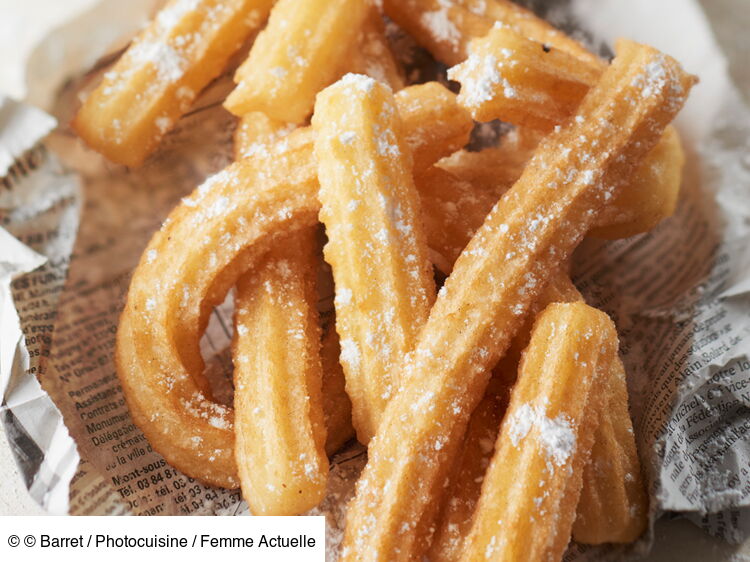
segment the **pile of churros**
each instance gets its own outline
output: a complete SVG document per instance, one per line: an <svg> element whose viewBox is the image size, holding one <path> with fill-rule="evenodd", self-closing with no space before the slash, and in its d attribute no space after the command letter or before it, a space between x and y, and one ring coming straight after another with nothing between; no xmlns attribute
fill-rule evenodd
<svg viewBox="0 0 750 562"><path fill-rule="evenodd" d="M348 508L342 560L560 560L571 538L585 544L634 542L647 526L648 504L629 413L626 378L613 321L584 302L568 275L571 253L586 235L617 239L647 231L675 211L684 158L678 133L670 126L696 80L670 57L644 45L620 39L609 63L522 7L503 0L185 0L172 0L155 16L83 104L72 125L84 141L113 162L140 166L197 96L243 46L253 41L223 106L238 117L234 163L208 179L175 208L148 245L133 276L117 334L117 369L133 418L157 451L182 472L215 487L240 488L254 515L303 514L325 498L330 456L355 437L368 448L368 460ZM214 401L199 345L210 314L232 288L235 292L233 407ZM389 40L384 22L401 29L447 68L448 81L410 84ZM331 266L335 287L335 329L321 329L316 282L322 259ZM511 125L498 144L476 152L465 149L475 125L497 120ZM328 239L320 252L320 222Z"/></svg>

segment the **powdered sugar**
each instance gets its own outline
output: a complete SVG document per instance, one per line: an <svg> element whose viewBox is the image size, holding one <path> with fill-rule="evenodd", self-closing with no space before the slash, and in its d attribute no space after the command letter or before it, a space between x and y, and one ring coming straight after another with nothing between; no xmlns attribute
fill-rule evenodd
<svg viewBox="0 0 750 562"><path fill-rule="evenodd" d="M516 409L509 421L509 436L512 443L516 448L525 437L535 428L538 432L538 440L543 450L558 467L565 464L576 449L576 434L569 418L562 413L552 419L548 418L546 414L546 405L538 406L532 406L528 404L524 404Z"/></svg>

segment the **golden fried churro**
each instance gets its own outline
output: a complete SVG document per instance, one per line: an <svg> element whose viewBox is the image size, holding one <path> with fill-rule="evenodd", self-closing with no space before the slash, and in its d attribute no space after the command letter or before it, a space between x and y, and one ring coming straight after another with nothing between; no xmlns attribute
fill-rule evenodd
<svg viewBox="0 0 750 562"><path fill-rule="evenodd" d="M356 45L357 37L368 10L367 0L279 0L272 9L268 25L258 36L247 59L238 69L235 76L237 87L227 98L224 104L229 111L240 116L252 111L261 111L276 120L292 123L303 123L312 111L316 93L333 81L347 54Z"/></svg>
<svg viewBox="0 0 750 562"><path fill-rule="evenodd" d="M385 26L379 11L371 5L357 39L357 47L352 53L348 53L341 75L350 73L367 75L390 86L395 91L403 89L405 85L404 74L403 70L391 51L385 32Z"/></svg>
<svg viewBox="0 0 750 562"><path fill-rule="evenodd" d="M319 211L317 169L313 153L311 129L290 134L302 141L307 134L309 142L287 142L285 150L262 152L232 165L209 179L171 213L161 230L154 235L132 277L127 301L118 327L116 365L133 420L142 429L152 446L179 470L206 483L231 488L239 485L234 453L233 410L211 400L204 377L199 342L212 308L222 302L226 292L271 246L276 236L317 224ZM456 134L456 121L431 119L436 107L411 103L409 87L399 94L409 108L407 127L419 122L419 130L406 128L413 152L435 153L435 147L426 147L423 143L442 143Z"/></svg>
<svg viewBox="0 0 750 562"><path fill-rule="evenodd" d="M500 200L457 261L436 302L412 352L398 369L404 383L396 396L390 401L369 449L369 459L348 512L342 559L346 560L384 558L391 560L410 560L420 556L419 538L433 521L436 500L471 413L483 395L491 366L496 363L521 325L528 307L538 296L552 272L567 259L607 201L622 188L621 178L655 145L666 126L680 109L695 78L684 73L677 62L653 49L627 41L619 41L615 60L577 110L581 117L545 138L515 186Z"/></svg>
<svg viewBox="0 0 750 562"><path fill-rule="evenodd" d="M318 95L312 122L316 133L315 147L320 185L321 220L326 226L328 240L324 256L331 265L336 286L336 328L340 337L341 359L346 377L346 389L352 401L353 422L360 442L366 444L377 429L383 410L398 386L394 370L396 362L412 349L419 329L427 317L435 290L426 242L421 227L418 196L411 175L411 160L393 95L388 87L366 76L349 74Z"/></svg>
<svg viewBox="0 0 750 562"><path fill-rule="evenodd" d="M583 299L566 273L562 272L554 275L539 299L533 304L524 326L513 340L507 353L495 368L485 396L472 414L469 422L461 451L451 471L450 481L439 517L437 528L428 553L429 559L435 561L451 561L459 558L464 539L468 534L474 509L479 498L483 479L491 458L500 428L500 422L507 400L507 394L515 382L521 352L526 348L530 339L534 318L551 303L579 301ZM492 403L498 403L499 408L491 409Z"/></svg>
<svg viewBox="0 0 750 562"><path fill-rule="evenodd" d="M494 26L484 38L473 41L470 47L470 56L463 62L449 69L448 77L462 84L458 99L471 113L474 119L481 121L490 121L497 118L522 126L547 131L574 113L586 92L597 80L602 70L600 66L592 66L564 52L528 39L507 26Z"/></svg>
<svg viewBox="0 0 750 562"><path fill-rule="evenodd" d="M573 528L573 538L578 542L586 544L621 543L635 541L645 530L648 520L648 500L641 473L641 468L636 448L631 421L628 410L628 397L624 367L619 357L615 357L608 378L606 406L595 434L595 441L590 460L583 472L584 484L577 509L577 515Z"/></svg>
<svg viewBox="0 0 750 562"><path fill-rule="evenodd" d="M584 45L557 29L549 23L529 10L509 0L458 0L456 1L476 13L513 28L524 36L569 54L592 65L604 64L600 59L589 51Z"/></svg>
<svg viewBox="0 0 750 562"><path fill-rule="evenodd" d="M428 83L407 87L395 94L395 101L406 135L405 140L411 151L414 163L413 167L415 174L423 171L442 158L451 154L462 147L468 142L473 123L469 113L457 104L456 95L437 82ZM260 113L254 113L252 118L248 118L249 124L243 121L235 136L235 153L238 157L253 156L268 158L270 164L276 156L291 150L309 150L311 159L314 133L311 127L301 127L286 134L286 126Z"/></svg>
<svg viewBox="0 0 750 562"><path fill-rule="evenodd" d="M210 313L247 267L265 253L279 234L313 226L317 223L316 175L309 153L302 158L297 154L288 154L277 169L268 170L263 161L248 159L232 165L208 180L178 206L151 240L131 281L128 297L118 328L116 362L120 379L134 422L141 428L153 447L173 465L188 475L213 485L231 488L239 485L234 454L233 410L213 401L201 385L203 365L198 344Z"/></svg>
<svg viewBox="0 0 750 562"><path fill-rule="evenodd" d="M321 357L323 368L323 407L327 432L326 441L326 452L330 456L337 452L343 445L355 437L355 432L352 422L352 405L345 388L345 376L339 360L340 354L339 338L334 326L330 325L323 337L321 351Z"/></svg>
<svg viewBox="0 0 750 562"><path fill-rule="evenodd" d="M524 353L518 379L511 393L510 401L495 448L495 453L485 476L470 532L466 539L460 560L560 560L569 541L581 488L583 469L589 458L598 419L603 406L604 379L617 352L617 334L613 324L606 314L581 303L549 305L536 321L529 346Z"/></svg>
<svg viewBox="0 0 750 562"><path fill-rule="evenodd" d="M259 153L267 152L297 129L296 125L275 120L260 112L251 112L244 115L240 120L234 134L234 156L236 161Z"/></svg>
<svg viewBox="0 0 750 562"><path fill-rule="evenodd" d="M531 129L547 130L571 117L591 82L603 72L602 62L591 64L554 49L542 49L540 44L525 38L506 27L495 27L483 38L472 43L472 55L463 63L449 70L450 75L462 83L462 89L457 100L469 108L476 119L488 121L497 118L523 125ZM678 197L684 158L678 134L673 127L668 127L659 143L644 160L631 177L629 189L622 191L600 216L592 235L604 238L621 238L648 231L662 220L673 214Z"/></svg>
<svg viewBox="0 0 750 562"><path fill-rule="evenodd" d="M425 48L438 60L449 65L457 64L466 58L468 42L473 38L484 36L494 24L491 19L477 15L457 2L450 0L383 0L383 8L386 14Z"/></svg>
<svg viewBox="0 0 750 562"><path fill-rule="evenodd" d="M649 231L661 221L673 215L678 201L685 157L679 135L674 127L670 126L666 130L656 147L650 151L629 179L628 189L622 191L603 212L597 220L596 227L591 230L590 235L600 238L609 239L623 238Z"/></svg>
<svg viewBox="0 0 750 562"><path fill-rule="evenodd" d="M235 454L243 495L255 515L295 515L309 510L322 500L326 489L328 462L324 448L326 437L321 390L323 376L320 353L320 331L315 283L317 272L315 228L308 227L276 245L258 266L240 278L237 284L235 312L235 333L233 345L235 430L236 434Z"/></svg>
<svg viewBox="0 0 750 562"><path fill-rule="evenodd" d="M438 519L439 523L431 543L427 557L431 562L454 562L460 555L463 541L470 529L472 517L480 494L481 484L493 453L498 432L507 403L510 389L496 376L490 380L485 396L471 415L462 447L451 470L446 496Z"/></svg>
<svg viewBox="0 0 750 562"><path fill-rule="evenodd" d="M222 71L229 59L265 20L274 0L171 0L156 16L153 22L135 38L132 44L83 105L73 121L73 128L86 143L112 161L130 166L139 166L155 148L163 136L188 109L199 92Z"/></svg>
<svg viewBox="0 0 750 562"><path fill-rule="evenodd" d="M506 0L384 0L383 5L385 13L411 35L438 60L449 65L455 65L466 59L469 53L468 44L474 39L484 37L496 22L512 28L522 35L560 50L591 64L601 63L600 59L587 50L585 46L563 33L525 8Z"/></svg>
<svg viewBox="0 0 750 562"><path fill-rule="evenodd" d="M463 147L468 143L473 124L471 117L468 112L457 103L457 96L436 81L409 87L395 93L396 104L406 133L406 143L412 147L413 165L414 172L418 173L444 157L449 155Z"/></svg>

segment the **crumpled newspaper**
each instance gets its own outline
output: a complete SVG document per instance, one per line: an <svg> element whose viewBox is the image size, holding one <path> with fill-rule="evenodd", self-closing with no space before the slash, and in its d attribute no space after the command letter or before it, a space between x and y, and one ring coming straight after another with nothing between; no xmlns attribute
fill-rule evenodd
<svg viewBox="0 0 750 562"><path fill-rule="evenodd" d="M144 168L132 172L112 164L82 146L67 126L81 93L94 86L110 58L99 59L116 39L132 33L158 0L135 1L124 20L111 14L123 12L121 4L106 0L76 20L50 34L28 59L29 100L56 117L60 125L45 139L53 121L38 109L4 100L0 106L0 277L0 385L3 391L2 420L32 496L51 512L78 514L234 514L247 512L238 492L206 488L176 471L154 452L129 417L112 361L115 330L131 272L148 240L177 201L230 161L233 120L219 105L232 83L227 75L212 84ZM673 55L702 79L677 121L688 156L682 198L676 215L648 234L608 244L588 239L576 253L575 280L589 302L607 311L617 323L628 374L636 436L650 486L653 512L683 511L714 534L735 542L750 531L750 157L750 115L727 75L725 61L698 6L691 0L611 2L571 0L535 4L547 17L595 45L607 45L620 35L649 43ZM318 511L327 514L332 553L340 537L344 503L366 458L362 447L352 446L334 458L329 495ZM209 370L220 375L230 370L231 301L215 310L202 344ZM587 550L573 545L565 558L578 559ZM95 41L86 33L96 26Z"/></svg>

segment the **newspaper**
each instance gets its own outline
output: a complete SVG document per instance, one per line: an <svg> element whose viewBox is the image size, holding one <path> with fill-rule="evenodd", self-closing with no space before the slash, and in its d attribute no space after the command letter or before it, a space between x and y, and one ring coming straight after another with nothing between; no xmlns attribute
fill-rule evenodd
<svg viewBox="0 0 750 562"><path fill-rule="evenodd" d="M129 416L113 363L114 338L130 275L148 240L180 198L230 161L234 120L220 105L232 84L228 74L213 83L143 168L132 172L110 163L81 145L67 125L83 93L92 88L114 56L104 56L113 43L100 39L89 50L80 47L94 25L99 39L112 28L112 39L132 33L157 2L134 2L129 27L111 15L123 11L108 0L49 36L29 59L29 89L36 104L57 118L59 125L49 136L50 118L34 108L5 101L0 108L0 279L0 379L2 420L32 495L51 512L77 514L242 514L248 511L238 492L206 487L179 473L155 453ZM675 56L702 79L677 122L689 157L681 199L676 215L648 234L617 242L586 241L575 255L575 281L591 304L606 310L617 323L629 379L636 436L650 488L653 517L668 511L684 512L715 535L735 542L750 533L750 196L750 114L728 78L725 61L698 6L691 0L608 2L575 0L548 3L547 16L595 44L611 44L620 35L651 43ZM362 448L353 444L333 458L329 496L315 512L327 514L332 559L340 536L344 503L367 456ZM210 374L223 375L232 369L228 349L232 331L231 296L214 312L201 344ZM57 49L71 53L64 63L45 55ZM586 550L573 545L566 558L579 558Z"/></svg>

